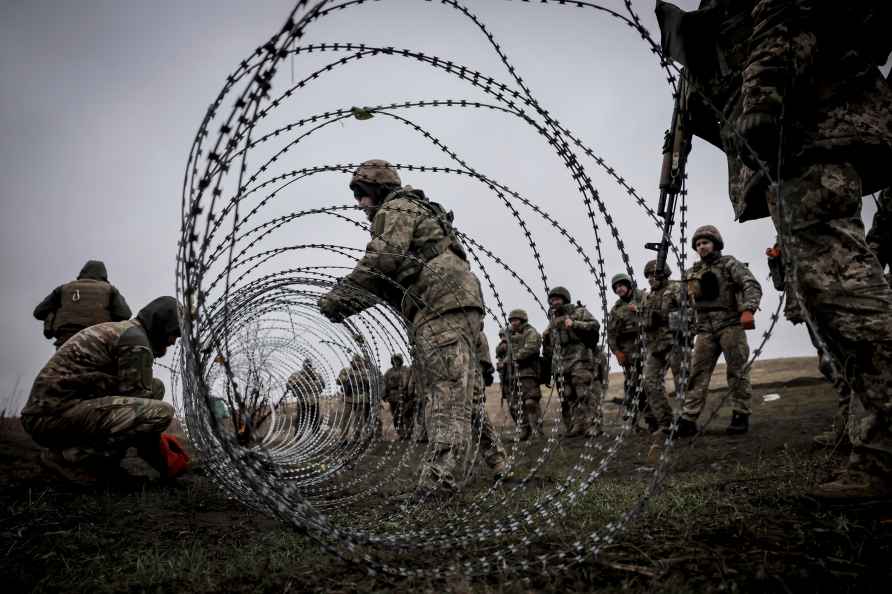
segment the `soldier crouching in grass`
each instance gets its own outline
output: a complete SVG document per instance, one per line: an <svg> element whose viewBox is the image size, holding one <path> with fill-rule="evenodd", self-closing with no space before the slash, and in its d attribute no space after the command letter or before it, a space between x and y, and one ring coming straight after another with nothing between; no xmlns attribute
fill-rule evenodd
<svg viewBox="0 0 892 594"><path fill-rule="evenodd" d="M163 356L180 335L177 301L172 297L159 297L145 306L133 320L96 324L77 333L56 352L35 379L28 401L22 413L22 425L35 441L46 448L41 454L41 465L65 479L78 484L89 484L114 478L123 471L119 465L129 447L135 447L139 456L159 472L163 478L171 478L184 469L188 458L173 438L162 434L173 418L174 408L163 400L164 386L152 373L153 358Z"/></svg>

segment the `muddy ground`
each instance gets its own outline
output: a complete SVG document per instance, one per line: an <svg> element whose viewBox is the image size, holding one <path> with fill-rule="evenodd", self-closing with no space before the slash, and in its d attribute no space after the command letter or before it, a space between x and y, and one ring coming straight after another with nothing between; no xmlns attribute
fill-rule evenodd
<svg viewBox="0 0 892 594"><path fill-rule="evenodd" d="M37 461L38 450L14 419L5 419L0 428L0 581L3 591L134 592L529 592L888 592L892 581L892 501L874 501L828 504L810 496L810 490L844 462L845 451L815 448L811 436L830 427L836 396L817 376L813 359L788 359L763 362L754 371L754 412L751 432L742 438L723 435L730 413L725 406L699 439L681 441L673 450L672 471L662 490L647 501L643 513L629 524L624 534L594 558L557 573L529 572L524 580L455 577L447 579L372 577L363 566L342 561L297 532L225 496L197 468L173 487L147 483L84 490L68 487L42 471ZM572 511L533 548L513 556L517 562L567 545L621 515L639 500L650 475L650 437L631 436L624 439L615 460ZM520 498L532 502L564 478L585 447L580 441L559 441L547 462ZM511 428L493 390L489 402L491 413L510 440ZM518 453L520 469L529 467L544 445L540 442ZM617 407L606 404L609 433L620 432ZM594 450L597 457L612 442L609 437ZM610 392L617 395L622 382L614 376ZM777 394L781 398L765 402L765 394ZM710 402L718 401L723 392L715 391ZM418 564L432 563L428 553Z"/></svg>

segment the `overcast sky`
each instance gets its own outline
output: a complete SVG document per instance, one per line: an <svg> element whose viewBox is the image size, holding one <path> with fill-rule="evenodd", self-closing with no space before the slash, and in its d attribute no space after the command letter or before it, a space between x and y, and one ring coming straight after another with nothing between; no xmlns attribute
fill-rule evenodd
<svg viewBox="0 0 892 594"><path fill-rule="evenodd" d="M135 312L156 295L173 294L181 190L189 147L203 114L237 64L281 27L293 3L287 0L158 2L5 0L0 3L0 161L2 300L0 359L0 395L7 397L18 380L21 400L53 349L30 312L53 287L73 279L86 259L101 259ZM489 28L541 104L613 165L643 195L655 202L662 139L672 107L669 89L652 53L633 30L591 9L491 0L467 2ZM490 111L437 108L399 111L428 129L481 172L517 190L561 220L594 258L594 237L571 178L542 138L520 121ZM384 0L337 13L310 26L306 42L361 42L421 50L468 65L505 82L511 81L479 30L453 9L421 0ZM407 59L381 56L339 68L283 106L272 119L278 123L342 107L439 98L485 99L483 94L449 75ZM774 310L778 298L768 280L764 251L775 240L770 221L735 224L726 189L726 164L720 152L696 140L689 164L690 227L715 223L725 235L726 252L748 262L765 290L763 308ZM537 292L543 292L530 251L504 207L480 184L451 176L405 173L402 178L455 211L457 226L504 258ZM287 169L381 158L403 163L449 165L445 155L405 127L379 116L367 122L351 121L315 137L289 153ZM563 239L527 209L520 208L536 238L552 285L565 284L600 317L600 304L593 280ZM619 227L638 274L649 256L642 245L659 237L654 227L622 190L588 160L583 161ZM269 206L263 220L295 209L353 202L343 173L315 176ZM300 242L326 240L362 248L368 238L351 226L318 217L299 231ZM773 357L813 353L806 332L783 322L765 353ZM279 72L274 91L327 62L341 55L298 56ZM492 270L505 306L534 308L534 301L505 275ZM602 226L608 276L621 270L618 252ZM657 39L652 0L634 2ZM767 312L756 317L760 329L767 325ZM545 316L534 312L532 321L541 328ZM290 239L282 237L264 245L285 245ZM693 9L697 0L684 0L679 5ZM620 0L606 2L621 10Z"/></svg>

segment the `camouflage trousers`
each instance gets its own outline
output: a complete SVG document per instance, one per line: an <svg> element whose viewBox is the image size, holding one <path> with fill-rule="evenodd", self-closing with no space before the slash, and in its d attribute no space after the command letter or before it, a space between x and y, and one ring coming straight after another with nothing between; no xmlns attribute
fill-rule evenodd
<svg viewBox="0 0 892 594"><path fill-rule="evenodd" d="M694 421L699 417L706 402L711 377L720 355L724 355L726 363L726 375L733 411L747 415L751 413L750 403L751 395L750 373L746 367L749 355L749 348L744 329L737 324L711 332L700 332L696 336L692 358L690 378L682 409L684 418Z"/></svg>
<svg viewBox="0 0 892 594"><path fill-rule="evenodd" d="M164 386L159 380L152 379L153 398L140 398L117 396L106 396L81 400L54 414L22 416L22 423L25 429L38 444L51 449L61 450L66 460L73 463L88 463L106 459L113 462L121 459L129 447L145 448L147 442L150 448L157 448L159 436L169 425L174 415L174 409L170 404L163 402ZM157 452L150 451L149 455L156 456Z"/></svg>
<svg viewBox="0 0 892 594"><path fill-rule="evenodd" d="M421 395L416 399L415 410L414 424L412 432L416 443L427 443L429 439L428 434L428 408L430 400L426 395Z"/></svg>
<svg viewBox="0 0 892 594"><path fill-rule="evenodd" d="M782 200L778 202L776 193L772 193L769 205L788 265L791 270L805 316L828 349L837 370L842 372L863 405L866 415L851 427L849 432L853 445L850 467L887 475L892 474L892 292L878 260L868 247L861 218L861 180L855 168L847 163L810 163L787 173L782 186Z"/></svg>
<svg viewBox="0 0 892 594"><path fill-rule="evenodd" d="M482 315L475 310L460 310L446 313L425 321L423 325L414 329L414 339L419 375L418 380L422 390L429 398L427 404L430 451L421 471L420 488L427 490L454 490L458 484L458 478L470 469L472 447L471 414L476 376L480 373L475 346Z"/></svg>
<svg viewBox="0 0 892 594"><path fill-rule="evenodd" d="M390 403L390 408L395 430L400 440L408 440L412 437L414 421L417 415L416 407L417 403L415 399L409 399L404 397L399 400Z"/></svg>
<svg viewBox="0 0 892 594"><path fill-rule="evenodd" d="M533 430L538 431L538 423L542 417L540 404L541 396L538 379L531 377L518 377L516 388L509 395L509 402L511 414L516 426L521 428L530 427L532 418Z"/></svg>
<svg viewBox="0 0 892 594"><path fill-rule="evenodd" d="M479 435L479 448L484 461L488 467L492 469L505 462L506 455L498 434L486 410L486 404L485 387L482 373L478 372L475 377L473 395L471 405L470 415L472 426L472 434L476 439Z"/></svg>
<svg viewBox="0 0 892 594"><path fill-rule="evenodd" d="M595 402L595 396L592 387L594 373L588 366L577 364L569 371L565 370L562 376L561 409L562 420L565 427L569 432L585 431L592 427L600 429L603 424L600 402Z"/></svg>
<svg viewBox="0 0 892 594"><path fill-rule="evenodd" d="M670 401L665 389L665 379L667 371L671 368L673 375L676 392L678 391L681 374L681 353L670 345L668 349L648 349L647 357L644 364L644 371L643 390L645 394L649 409L660 429L666 429L670 427L673 419L673 412Z"/></svg>
<svg viewBox="0 0 892 594"><path fill-rule="evenodd" d="M649 425L655 422L655 417L650 407L644 388L641 383L644 376L644 363L639 354L639 350L625 351L627 354L626 365L623 365L624 381L624 403L625 413L624 418L633 417L633 424L637 423L637 415L642 414ZM636 344L635 349L639 348Z"/></svg>

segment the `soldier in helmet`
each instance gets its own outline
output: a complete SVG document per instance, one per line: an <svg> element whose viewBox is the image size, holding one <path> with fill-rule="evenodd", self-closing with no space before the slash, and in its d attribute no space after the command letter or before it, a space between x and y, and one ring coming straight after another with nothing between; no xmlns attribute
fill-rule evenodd
<svg viewBox="0 0 892 594"><path fill-rule="evenodd" d="M679 421L678 436L690 436L697 433L696 421L705 405L710 379L720 355L724 355L727 373L727 382L733 409L732 420L726 432L730 434L745 434L749 428L751 389L748 361L749 349L744 331L755 327L754 312L758 309L762 294L761 286L747 266L729 255L723 255L723 240L717 228L708 224L697 229L692 237L692 246L701 258L687 272L696 318L696 336L691 365L691 375L683 406L683 415Z"/></svg>
<svg viewBox="0 0 892 594"><path fill-rule="evenodd" d="M771 215L806 314L839 368L844 370L868 415L850 431L854 444L848 465L839 478L817 488L820 497L885 496L892 494L892 292L864 236L860 213L863 196L892 186L892 87L879 70L892 50L892 37L887 33L892 2L831 2L774 0L708 1L691 14L661 1L656 7L667 55L683 63L691 91L686 112L691 132L718 147L727 155L730 193L736 220L743 222Z"/></svg>
<svg viewBox="0 0 892 594"><path fill-rule="evenodd" d="M451 214L440 205L427 199L423 191L402 185L395 168L385 161L371 160L360 165L354 173L350 185L358 204L366 213L371 223L371 238L365 253L352 272L319 300L320 312L336 323L383 300L401 312L407 323L415 351L416 379L419 391L430 397L430 457L423 466L419 486L419 493L450 494L456 487L456 466L461 462L463 446L472 427L467 412L472 399L473 379L478 367L474 349L484 308L480 283L470 269L464 249L453 227Z"/></svg>
<svg viewBox="0 0 892 594"><path fill-rule="evenodd" d="M389 405L395 429L400 440L403 441L411 438L415 414L413 403L408 398L409 377L410 371L403 363L403 356L396 352L391 358L392 367L384 373L384 399Z"/></svg>
<svg viewBox="0 0 892 594"><path fill-rule="evenodd" d="M515 309L510 312L508 317L510 325L506 330L508 339L505 360L505 366L512 366L510 374L516 381L516 385L509 387L511 394L509 401L513 416L521 431L520 440L524 441L530 438L531 432L541 436L541 409L540 405L541 393L539 387L541 338L538 332L528 321L527 311L521 309Z"/></svg>
<svg viewBox="0 0 892 594"><path fill-rule="evenodd" d="M124 298L116 288L108 282L106 267L102 261L90 260L83 266L76 280L57 287L36 307L33 314L35 318L44 322L44 334L46 338L55 338L55 345L57 349L80 330L98 323L113 321L122 321L130 318L131 311Z"/></svg>
<svg viewBox="0 0 892 594"><path fill-rule="evenodd" d="M645 292L634 287L630 276L624 273L620 273L613 276L611 283L612 290L618 297L609 314L608 325L608 345L624 371L624 392L625 418L632 417L632 424L637 428L637 413L642 413L651 432L655 431L659 428L656 419L648 407L644 392L640 389L639 382L643 374L643 364L639 334L639 309L645 296ZM635 404L637 397L637 411Z"/></svg>
<svg viewBox="0 0 892 594"><path fill-rule="evenodd" d="M287 381L287 387L297 402L297 425L312 433L318 432L321 424L321 418L319 404L325 385L325 381L319 372L314 368L311 360L308 358L304 360L302 369L290 375Z"/></svg>
<svg viewBox="0 0 892 594"><path fill-rule="evenodd" d="M562 387L561 400L562 419L566 429L565 437L597 436L603 433L600 401L596 401L592 390L595 362L594 352L598 347L600 324L582 304L572 304L570 292L565 287L554 287L549 291L550 324L543 334L543 365L551 365L552 375L557 376Z"/></svg>
<svg viewBox="0 0 892 594"><path fill-rule="evenodd" d="M659 430L668 434L672 422L673 412L665 391L665 378L667 370L671 367L677 391L679 386L683 343L683 328L677 325L681 313L682 303L678 284L670 281L671 272L668 266L658 275L656 260L650 260L645 267L644 272L651 290L644 298L641 308L642 324L647 342L646 359L644 365L644 390L649 408L656 420Z"/></svg>
<svg viewBox="0 0 892 594"><path fill-rule="evenodd" d="M344 409L342 419L342 438L348 441L363 441L372 435L369 424L375 422L374 434L378 434L377 425L380 421L376 410L372 410L378 402L373 393L373 385L376 381L374 366L360 353L355 353L349 365L340 371L336 383L341 387L344 403Z"/></svg>
<svg viewBox="0 0 892 594"><path fill-rule="evenodd" d="M95 324L83 330L60 347L35 379L28 401L21 414L22 425L37 443L46 448L41 454L41 464L65 478L76 483L91 483L104 477L114 477L128 448L135 447L139 455L165 477L172 477L177 471L166 448L170 441L161 436L173 418L174 408L163 401L164 385L152 375L153 359L162 357L180 335L177 301L172 297L160 297L147 304L133 320Z"/></svg>

